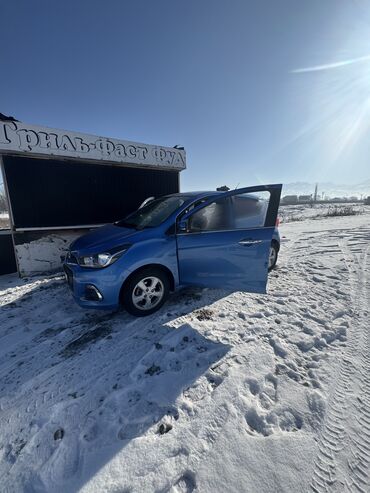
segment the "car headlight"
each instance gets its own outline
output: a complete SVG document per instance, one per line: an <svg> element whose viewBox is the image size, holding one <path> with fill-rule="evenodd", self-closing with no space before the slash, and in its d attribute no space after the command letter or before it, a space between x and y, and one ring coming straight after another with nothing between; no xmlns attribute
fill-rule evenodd
<svg viewBox="0 0 370 493"><path fill-rule="evenodd" d="M117 247L113 250L97 254L82 256L78 257L78 262L81 267L94 268L103 268L108 266L112 264L121 257L121 255L129 248L127 246L121 247L117 252Z"/></svg>

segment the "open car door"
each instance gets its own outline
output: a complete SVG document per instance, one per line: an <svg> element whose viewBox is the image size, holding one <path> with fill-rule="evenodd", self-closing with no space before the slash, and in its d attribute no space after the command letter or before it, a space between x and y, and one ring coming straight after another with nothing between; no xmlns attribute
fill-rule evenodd
<svg viewBox="0 0 370 493"><path fill-rule="evenodd" d="M206 287L220 287L230 290L266 293L269 251L276 222L282 185L281 184L250 187L231 191L211 197L178 219L176 233L180 284L188 284Z"/></svg>

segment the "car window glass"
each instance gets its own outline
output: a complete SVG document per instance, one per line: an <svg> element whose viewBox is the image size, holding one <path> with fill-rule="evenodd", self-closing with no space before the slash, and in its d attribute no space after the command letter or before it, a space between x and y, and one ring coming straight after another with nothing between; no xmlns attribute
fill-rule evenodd
<svg viewBox="0 0 370 493"><path fill-rule="evenodd" d="M126 217L124 220L116 222L115 224L122 227L131 226L140 229L154 227L158 226L167 219L167 218L184 204L184 199L180 196L174 195L151 201L145 206Z"/></svg>
<svg viewBox="0 0 370 493"><path fill-rule="evenodd" d="M240 229L262 227L264 226L270 197L270 192L266 191L264 191L257 193L247 193L236 195L232 197L232 211L234 222L234 229Z"/></svg>
<svg viewBox="0 0 370 493"><path fill-rule="evenodd" d="M188 228L190 232L213 231L227 230L231 228L230 213L229 201L228 197L223 199L219 199L191 215L189 219Z"/></svg>
<svg viewBox="0 0 370 493"><path fill-rule="evenodd" d="M185 215L187 214L195 208L199 206L201 204L206 201L206 198L203 198L191 204L184 210L182 212L179 216L178 219L179 220Z"/></svg>

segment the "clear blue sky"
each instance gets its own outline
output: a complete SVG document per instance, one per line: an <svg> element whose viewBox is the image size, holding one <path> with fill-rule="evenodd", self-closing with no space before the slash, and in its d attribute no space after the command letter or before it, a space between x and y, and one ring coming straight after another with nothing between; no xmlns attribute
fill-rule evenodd
<svg viewBox="0 0 370 493"><path fill-rule="evenodd" d="M182 174L182 189L213 188L224 183L230 186L254 184L262 182L331 181L338 183L356 183L370 178L370 25L370 2L366 0L34 0L0 0L0 111L26 122L163 145L183 144L187 151L189 169Z"/></svg>

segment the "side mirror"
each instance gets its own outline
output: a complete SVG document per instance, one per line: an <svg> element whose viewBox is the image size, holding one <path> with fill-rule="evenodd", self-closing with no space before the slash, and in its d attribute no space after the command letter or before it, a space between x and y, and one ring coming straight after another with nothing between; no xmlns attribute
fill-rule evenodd
<svg viewBox="0 0 370 493"><path fill-rule="evenodd" d="M178 232L187 232L188 230L188 221L186 220L180 220L178 224Z"/></svg>

